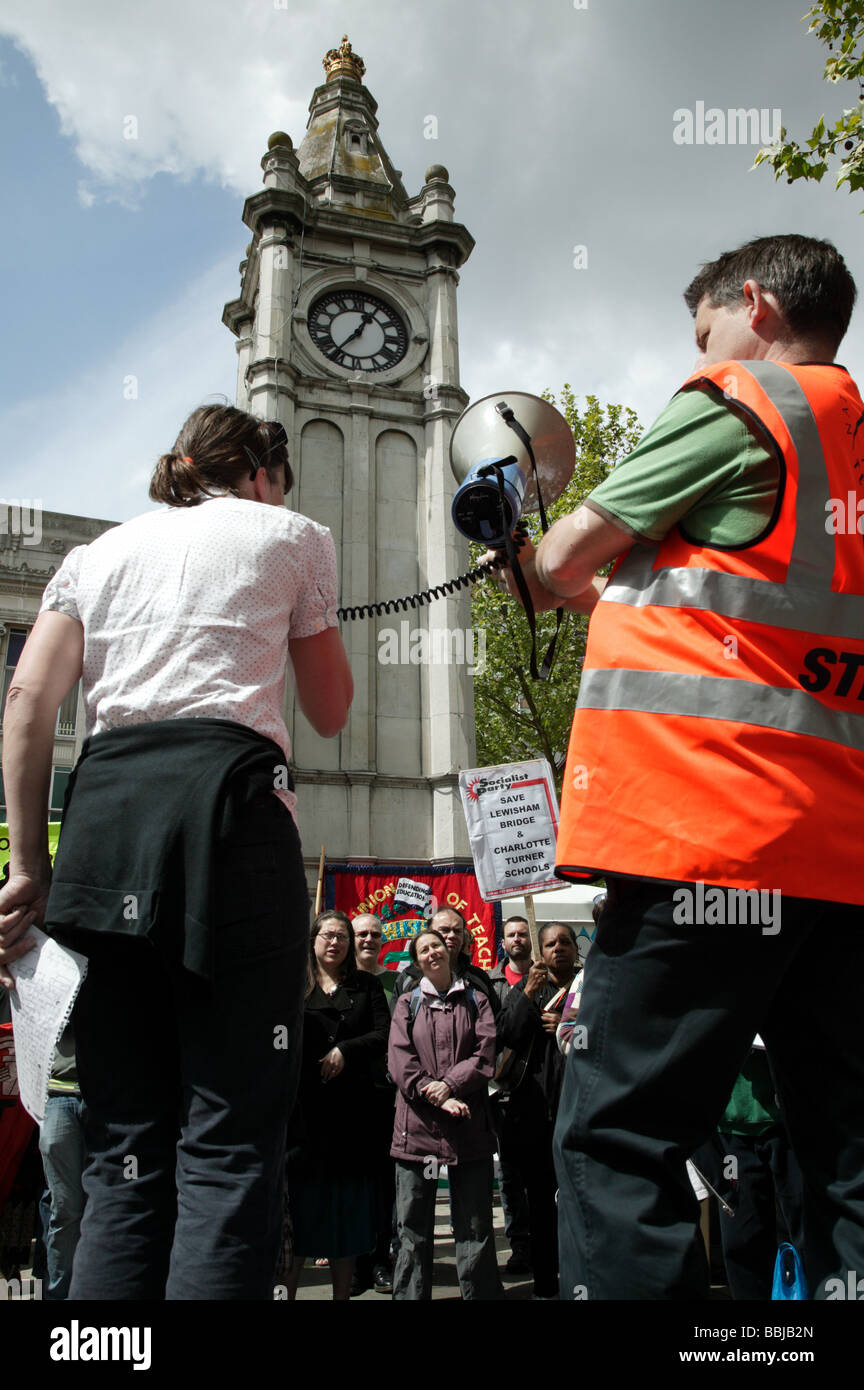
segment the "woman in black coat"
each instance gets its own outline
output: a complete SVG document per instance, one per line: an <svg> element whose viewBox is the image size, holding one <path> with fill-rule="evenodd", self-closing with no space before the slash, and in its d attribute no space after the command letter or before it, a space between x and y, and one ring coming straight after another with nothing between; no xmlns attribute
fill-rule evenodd
<svg viewBox="0 0 864 1390"><path fill-rule="evenodd" d="M330 1265L334 1300L348 1300L355 1256L368 1252L375 1242L374 1150L366 1146L374 1100L373 1062L385 1054L390 1021L386 996L378 978L354 968L354 935L350 920L343 912L320 913L312 929L310 944L310 977L306 998L299 1098L288 1137L293 1149L288 1172L289 1205L293 1227L294 1259L288 1279L288 1296L293 1299L305 1258L326 1255Z"/></svg>

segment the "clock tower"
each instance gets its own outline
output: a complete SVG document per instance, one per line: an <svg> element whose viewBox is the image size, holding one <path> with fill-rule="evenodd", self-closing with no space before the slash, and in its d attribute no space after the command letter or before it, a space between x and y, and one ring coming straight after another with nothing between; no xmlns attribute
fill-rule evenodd
<svg viewBox="0 0 864 1390"><path fill-rule="evenodd" d="M326 81L314 91L306 133L297 151L282 131L271 136L263 162L263 189L246 200L243 217L253 236L241 269L241 295L225 307L223 320L238 339L238 407L285 424L295 481L290 506L329 527L335 542L343 608L414 595L468 569L467 547L449 518L454 485L447 456L452 426L468 400L459 383L456 295L459 269L475 245L466 228L453 220L454 191L441 164L428 168L420 194L409 197L379 138L375 101L362 81L366 67L346 39L323 59ZM323 843L331 860L390 864L471 862L457 786L458 771L475 763L472 670L477 658L467 590L427 605L340 624L356 686L347 729L335 740L319 738L292 702L286 708L304 849L310 869Z"/></svg>

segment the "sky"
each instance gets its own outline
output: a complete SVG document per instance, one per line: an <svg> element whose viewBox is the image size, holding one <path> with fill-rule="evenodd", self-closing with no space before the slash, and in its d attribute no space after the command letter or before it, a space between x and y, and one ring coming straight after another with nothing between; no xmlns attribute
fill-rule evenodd
<svg viewBox="0 0 864 1390"><path fill-rule="evenodd" d="M570 383L577 395L631 405L646 427L689 373L695 354L692 323L680 295L702 263L754 236L793 231L834 240L864 290L864 199L821 185L777 183L769 167L751 168L758 144L681 144L682 109L757 107L773 133L776 110L792 135L803 140L820 114L834 116L858 94L822 82L823 49L801 21L805 0L494 0L169 0L4 0L0 16L0 109L6 326L0 390L0 495L40 501L44 509L122 521L150 508L146 487L153 467L195 405L236 394L235 339L221 323L223 304L239 294L238 268L250 235L241 218L244 199L261 188L260 162L270 132L282 128L300 145L314 88L323 81L322 57L347 32L378 105L379 134L410 195L418 194L429 164L444 163L456 193L456 214L477 245L459 274L461 384L473 398L504 389L538 392ZM864 306L838 354L855 376L864 377Z"/></svg>

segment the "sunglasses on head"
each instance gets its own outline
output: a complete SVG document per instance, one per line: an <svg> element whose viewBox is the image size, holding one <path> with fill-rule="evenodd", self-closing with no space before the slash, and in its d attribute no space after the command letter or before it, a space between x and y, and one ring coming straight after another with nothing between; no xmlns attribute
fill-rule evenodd
<svg viewBox="0 0 864 1390"><path fill-rule="evenodd" d="M287 434L283 425L280 421L262 422L262 429L266 430L270 442L262 458L257 457L248 446L243 446L250 462L250 479L254 481L259 469L265 466L267 457L277 449L284 446L286 453L286 466L287 464L287 451L288 443ZM289 489L286 485L285 492L286 496Z"/></svg>

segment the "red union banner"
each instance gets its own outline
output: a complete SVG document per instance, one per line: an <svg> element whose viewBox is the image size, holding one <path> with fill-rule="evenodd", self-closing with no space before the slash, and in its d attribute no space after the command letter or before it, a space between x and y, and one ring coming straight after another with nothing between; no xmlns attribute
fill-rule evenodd
<svg viewBox="0 0 864 1390"><path fill-rule="evenodd" d="M472 963L488 970L496 964L497 954L495 905L482 901L474 872L426 870L414 866L369 872L362 868L327 866L325 876L327 905L343 911L352 919L363 913L372 913L382 921L384 937L379 961L395 971L407 957L408 942L437 909L450 906L462 913L473 938Z"/></svg>

